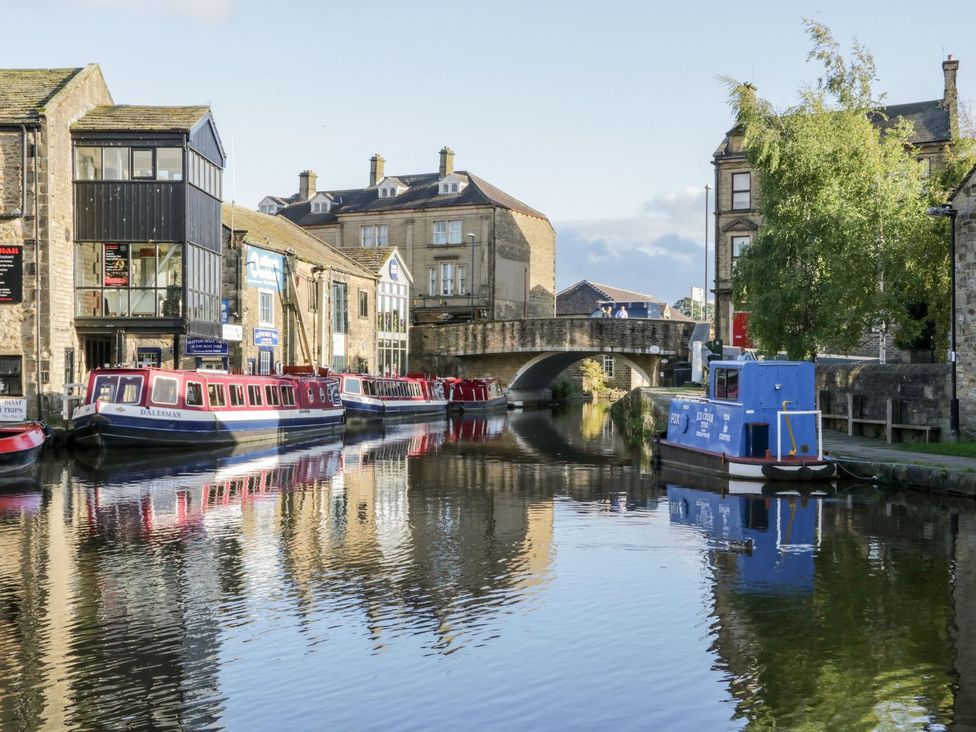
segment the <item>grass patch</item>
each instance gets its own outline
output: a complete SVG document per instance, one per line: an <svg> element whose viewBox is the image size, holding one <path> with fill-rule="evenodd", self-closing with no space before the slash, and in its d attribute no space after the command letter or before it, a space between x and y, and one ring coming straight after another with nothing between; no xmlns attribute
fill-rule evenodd
<svg viewBox="0 0 976 732"><path fill-rule="evenodd" d="M921 442L901 443L898 445L899 449L906 451L917 452L938 455L943 455L970 458L976 458L976 441L959 441L954 443L942 442L944 443L925 443Z"/></svg>

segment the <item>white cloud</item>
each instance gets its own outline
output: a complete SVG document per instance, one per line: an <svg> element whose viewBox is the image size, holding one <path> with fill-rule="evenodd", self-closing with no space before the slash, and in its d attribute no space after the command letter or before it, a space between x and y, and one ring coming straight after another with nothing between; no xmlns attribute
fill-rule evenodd
<svg viewBox="0 0 976 732"><path fill-rule="evenodd" d="M230 18L233 8L233 0L81 0L83 5L96 8L118 10L133 11L139 13L176 16L183 17L214 24L223 23Z"/></svg>

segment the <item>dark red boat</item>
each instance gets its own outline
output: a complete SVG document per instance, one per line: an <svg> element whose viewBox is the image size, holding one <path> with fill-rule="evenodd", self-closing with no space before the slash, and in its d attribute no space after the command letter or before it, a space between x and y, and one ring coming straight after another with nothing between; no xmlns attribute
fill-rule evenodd
<svg viewBox="0 0 976 732"><path fill-rule="evenodd" d="M35 422L5 425L0 426L0 474L10 473L28 468L33 465L45 442L47 435L42 424Z"/></svg>
<svg viewBox="0 0 976 732"><path fill-rule="evenodd" d="M482 411L507 408L507 396L498 381L494 378L472 379L462 379L454 377L446 377L439 380L443 383L449 409L459 409L463 411Z"/></svg>

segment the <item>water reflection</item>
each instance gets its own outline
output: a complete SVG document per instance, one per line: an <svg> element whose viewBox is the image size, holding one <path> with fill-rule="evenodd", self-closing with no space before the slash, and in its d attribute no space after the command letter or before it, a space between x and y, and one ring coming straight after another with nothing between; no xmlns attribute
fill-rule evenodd
<svg viewBox="0 0 976 732"><path fill-rule="evenodd" d="M969 728L976 725L976 519L971 503L841 486L819 492L776 486L707 485L686 474L659 483L636 468L600 404L579 409L444 419L348 433L341 440L280 450L45 459L35 480L0 486L0 727L22 729L164 728L388 728L409 721L434 727L788 728ZM618 693L636 678L659 692L651 695Z"/></svg>

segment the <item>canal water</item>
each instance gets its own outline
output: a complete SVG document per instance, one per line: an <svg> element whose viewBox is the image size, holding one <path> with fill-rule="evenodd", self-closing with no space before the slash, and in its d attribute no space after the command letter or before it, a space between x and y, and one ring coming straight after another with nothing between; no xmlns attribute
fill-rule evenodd
<svg viewBox="0 0 976 732"><path fill-rule="evenodd" d="M14 481L0 487L0 729L661 729L972 729L976 724L976 515L973 504L910 493L883 493L868 484L829 486L816 493L786 485L723 493L691 476L655 478L634 462L601 404L388 426L312 447L245 454L130 454L123 460L89 454L46 456L35 481Z"/></svg>

